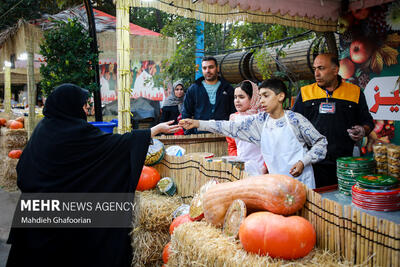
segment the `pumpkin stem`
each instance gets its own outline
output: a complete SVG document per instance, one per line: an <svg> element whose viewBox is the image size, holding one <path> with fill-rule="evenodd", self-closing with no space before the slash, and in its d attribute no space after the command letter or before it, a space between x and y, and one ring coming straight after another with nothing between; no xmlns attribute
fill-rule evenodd
<svg viewBox="0 0 400 267"><path fill-rule="evenodd" d="M286 199L285 204L286 202L289 206L293 205L294 201L294 196L292 195L287 194L286 197Z"/></svg>

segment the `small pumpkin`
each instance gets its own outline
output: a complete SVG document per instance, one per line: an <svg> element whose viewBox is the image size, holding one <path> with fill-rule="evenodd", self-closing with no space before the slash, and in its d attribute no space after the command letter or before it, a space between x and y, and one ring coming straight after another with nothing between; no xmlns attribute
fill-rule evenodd
<svg viewBox="0 0 400 267"><path fill-rule="evenodd" d="M268 212L256 212L248 216L241 225L239 231L239 238L241 243L246 251L262 255L268 255L274 258L288 259L297 259L306 256L314 248L316 241L316 234L313 225L308 221L302 217L298 216L292 216L286 217Z"/></svg>
<svg viewBox="0 0 400 267"><path fill-rule="evenodd" d="M14 159L19 159L22 153L22 150L12 150L8 153L8 157Z"/></svg>
<svg viewBox="0 0 400 267"><path fill-rule="evenodd" d="M167 263L169 258L170 250L169 252L169 247L171 243L172 242L170 242L166 244L163 250L162 255L163 263Z"/></svg>
<svg viewBox="0 0 400 267"><path fill-rule="evenodd" d="M159 173L155 168L147 166L144 166L142 170L136 190L141 191L153 189L157 184L161 177Z"/></svg>
<svg viewBox="0 0 400 267"><path fill-rule="evenodd" d="M18 121L22 123L23 125L24 123L24 117L19 117L14 120L17 121Z"/></svg>
<svg viewBox="0 0 400 267"><path fill-rule="evenodd" d="M9 125L7 127L11 129L22 129L24 126L21 122L13 120L8 121L9 123Z"/></svg>
<svg viewBox="0 0 400 267"><path fill-rule="evenodd" d="M238 181L216 184L207 191L204 196L203 201L204 216L206 221L218 226L222 226L225 214L228 208L234 200L239 199L243 200L249 210L260 211L269 211L277 214L286 215L292 214L302 208L306 200L306 193L304 185L297 180L286 175L272 174L265 174L267 175L254 176Z"/></svg>
<svg viewBox="0 0 400 267"><path fill-rule="evenodd" d="M7 122L8 121L4 118L0 118L0 126L5 126Z"/></svg>
<svg viewBox="0 0 400 267"><path fill-rule="evenodd" d="M192 222L192 219L191 219L189 214L187 214L179 216L173 220L170 226L169 231L171 235L172 235L176 227L177 227L182 224L189 222Z"/></svg>

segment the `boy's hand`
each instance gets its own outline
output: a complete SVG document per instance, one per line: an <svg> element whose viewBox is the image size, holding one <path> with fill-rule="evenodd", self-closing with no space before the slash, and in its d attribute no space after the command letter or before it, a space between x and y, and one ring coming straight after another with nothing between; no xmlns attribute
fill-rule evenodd
<svg viewBox="0 0 400 267"><path fill-rule="evenodd" d="M295 163L291 169L290 168L290 173L293 177L297 177L301 175L303 171L304 167L304 166L303 162L299 160L296 164Z"/></svg>
<svg viewBox="0 0 400 267"><path fill-rule="evenodd" d="M198 120L188 119L183 119L179 121L179 126L180 126L186 129L187 130L194 128L198 128L199 126L199 122Z"/></svg>
<svg viewBox="0 0 400 267"><path fill-rule="evenodd" d="M153 137L160 133L174 133L181 129L182 128L178 125L170 125L175 122L172 120L167 122L161 123L151 128L151 137Z"/></svg>

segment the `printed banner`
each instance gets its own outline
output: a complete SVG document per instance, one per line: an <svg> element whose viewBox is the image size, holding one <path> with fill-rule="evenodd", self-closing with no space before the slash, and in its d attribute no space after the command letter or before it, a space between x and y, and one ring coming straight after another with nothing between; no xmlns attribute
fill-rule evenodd
<svg viewBox="0 0 400 267"><path fill-rule="evenodd" d="M373 78L367 85L364 91L369 110L371 114L375 120L400 120L400 98L399 94L400 88L400 76L389 76L387 77L381 77Z"/></svg>

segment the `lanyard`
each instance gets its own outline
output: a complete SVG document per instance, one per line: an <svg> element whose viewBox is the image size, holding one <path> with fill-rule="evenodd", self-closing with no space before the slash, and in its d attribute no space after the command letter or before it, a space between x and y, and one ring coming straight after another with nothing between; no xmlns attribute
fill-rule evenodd
<svg viewBox="0 0 400 267"><path fill-rule="evenodd" d="M327 100L332 97L329 93L327 89L325 89L326 93L326 103L330 102Z"/></svg>

